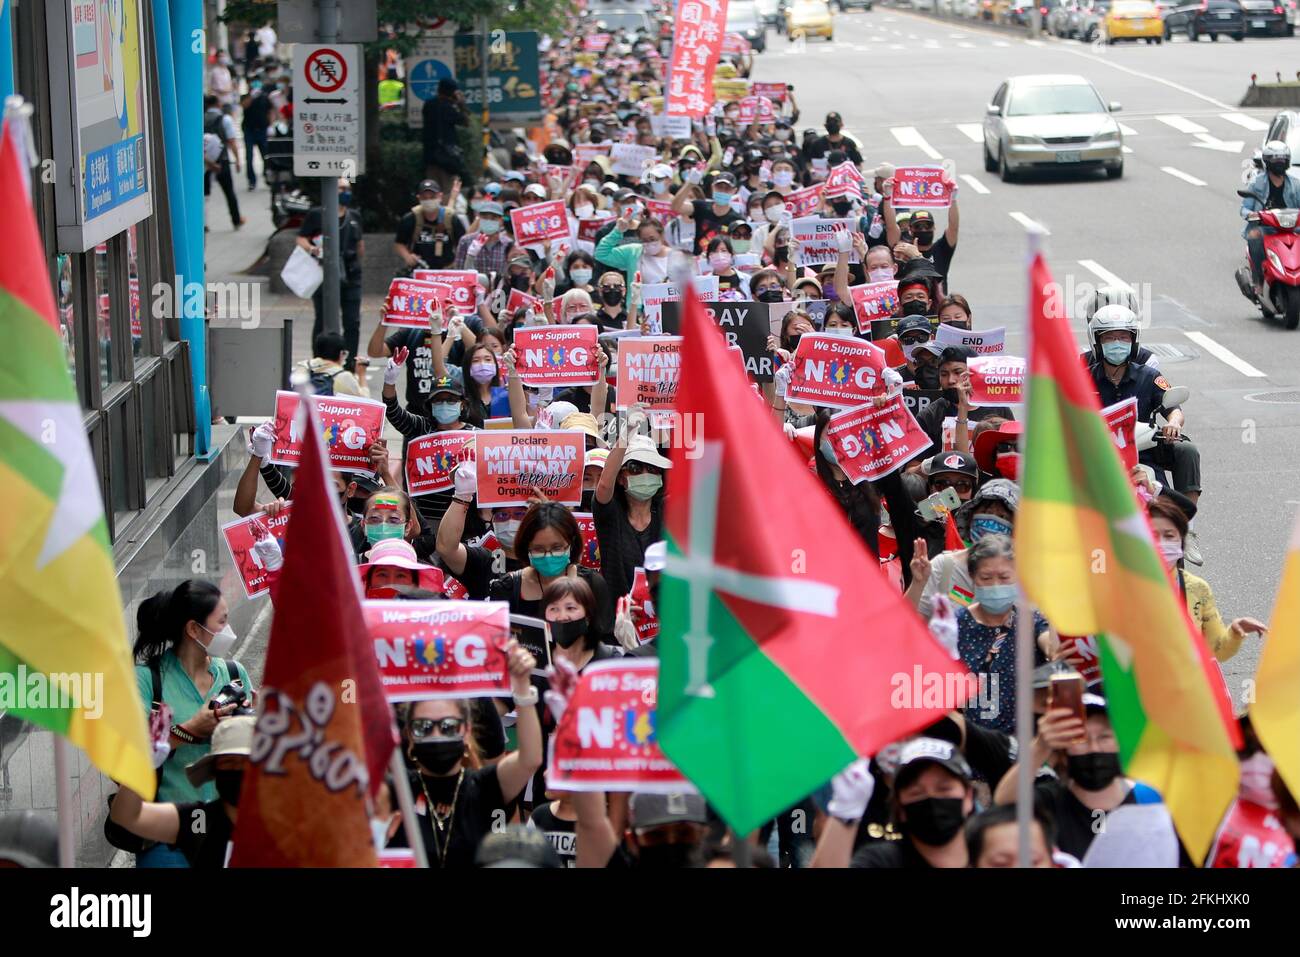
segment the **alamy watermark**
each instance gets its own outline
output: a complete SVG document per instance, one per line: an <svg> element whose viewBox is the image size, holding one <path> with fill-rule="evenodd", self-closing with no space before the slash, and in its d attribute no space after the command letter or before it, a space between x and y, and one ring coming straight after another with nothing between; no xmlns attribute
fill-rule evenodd
<svg viewBox="0 0 1300 957"><path fill-rule="evenodd" d="M0 672L0 712L51 709L81 709L87 719L98 719L103 714L103 673L50 673L31 671L22 663L12 672Z"/></svg>
<svg viewBox="0 0 1300 957"><path fill-rule="evenodd" d="M241 329L252 329L260 326L260 308L261 282L250 281L209 282L205 285L197 282L184 282L178 274L172 283L158 281L152 288L152 315L158 321L170 316L205 316L222 320L239 319Z"/></svg>
<svg viewBox="0 0 1300 957"><path fill-rule="evenodd" d="M995 673L969 673L924 671L918 663L911 672L896 672L891 678L890 706L901 710L941 708L945 710L969 709L977 712L979 717L988 721L1000 715L999 675Z"/></svg>

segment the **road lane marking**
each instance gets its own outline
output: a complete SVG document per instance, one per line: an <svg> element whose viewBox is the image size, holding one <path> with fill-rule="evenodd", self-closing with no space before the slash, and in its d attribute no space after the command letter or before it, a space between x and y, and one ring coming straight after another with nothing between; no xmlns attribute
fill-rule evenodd
<svg viewBox="0 0 1300 957"><path fill-rule="evenodd" d="M1221 110L1234 111L1237 107L1160 76L1120 65L1104 57L1096 56L1060 43L1054 45L1054 50L1090 60L1143 79L1161 84L1209 103Z"/></svg>
<svg viewBox="0 0 1300 957"><path fill-rule="evenodd" d="M1033 232L1041 232L1045 235L1050 235L1050 231L1047 228L1024 213L1019 211L1012 211L1007 214L1015 221L1027 230Z"/></svg>
<svg viewBox="0 0 1300 957"><path fill-rule="evenodd" d="M1188 183L1195 186L1202 187L1207 185L1206 182L1179 170L1175 168L1167 166L1159 168L1164 172Z"/></svg>
<svg viewBox="0 0 1300 957"><path fill-rule="evenodd" d="M1183 330L1184 335L1226 364L1248 377L1257 378L1266 377L1267 373L1263 372L1241 358L1202 332Z"/></svg>
<svg viewBox="0 0 1300 957"><path fill-rule="evenodd" d="M1233 112L1220 114L1222 119L1251 131L1264 131L1268 129L1268 124L1246 114Z"/></svg>
<svg viewBox="0 0 1300 957"><path fill-rule="evenodd" d="M1132 148L1131 148L1127 146L1122 146L1122 151L1125 153L1131 153L1133 152Z"/></svg>
<svg viewBox="0 0 1300 957"><path fill-rule="evenodd" d="M1100 279L1105 285L1117 287L1130 292L1134 292L1131 286L1116 275L1103 267L1092 259L1077 260L1079 265L1091 272Z"/></svg>
<svg viewBox="0 0 1300 957"><path fill-rule="evenodd" d="M925 139L915 127L890 128L891 133L899 144L903 146L913 146L919 149L932 159L943 159L942 154L933 148Z"/></svg>
<svg viewBox="0 0 1300 957"><path fill-rule="evenodd" d="M1208 132L1207 128L1185 118L1179 115L1159 115L1155 117L1158 121L1167 125L1180 132L1192 134Z"/></svg>
<svg viewBox="0 0 1300 957"><path fill-rule="evenodd" d="M960 48L969 49L975 48L975 44L968 42L963 42L959 41L956 45Z"/></svg>
<svg viewBox="0 0 1300 957"><path fill-rule="evenodd" d="M986 187L977 179L973 175L967 174L961 174L959 178L978 194L983 195L989 194L990 190Z"/></svg>
<svg viewBox="0 0 1300 957"><path fill-rule="evenodd" d="M996 40L991 44L995 47L1008 47L1010 44L1004 41Z"/></svg>
<svg viewBox="0 0 1300 957"><path fill-rule="evenodd" d="M957 124L957 129L970 139L972 142L979 143L983 142L984 137L981 124L965 123L967 124Z"/></svg>
<svg viewBox="0 0 1300 957"><path fill-rule="evenodd" d="M1118 126L1124 136L1134 136L1139 135L1139 131L1123 123L1119 123Z"/></svg>

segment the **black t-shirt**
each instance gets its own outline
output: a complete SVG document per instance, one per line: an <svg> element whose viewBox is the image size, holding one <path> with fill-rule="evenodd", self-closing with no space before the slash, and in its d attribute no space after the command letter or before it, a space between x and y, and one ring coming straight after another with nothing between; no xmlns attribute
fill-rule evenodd
<svg viewBox="0 0 1300 957"><path fill-rule="evenodd" d="M501 792L495 764L478 769L466 769L446 829L439 832L435 840L435 827L428 799L449 801L456 785L418 777L411 782L416 804L416 814L430 868L472 868L479 843L492 829L495 820L504 820L506 816L507 804ZM400 830L390 843L390 847L408 847L409 843L404 833ZM445 845L445 856L439 851Z"/></svg>
<svg viewBox="0 0 1300 957"><path fill-rule="evenodd" d="M541 600L524 599L521 594L522 570L514 570L493 580L488 587L488 600L509 602L511 614L541 619L545 617ZM600 641L612 640L612 633L614 618L610 589L600 574L590 569L579 566L576 573L591 587L596 602L596 617L588 626L597 636Z"/></svg>
<svg viewBox="0 0 1300 957"><path fill-rule="evenodd" d="M886 841L877 841L863 845L854 852L849 865L852 868L931 869L931 865L919 854L910 840L904 838L900 840Z"/></svg>
<svg viewBox="0 0 1300 957"><path fill-rule="evenodd" d="M831 152L837 150L844 152L848 159L856 165L862 165L863 159L858 144L850 137L842 135L838 142L833 142L826 136L822 136L813 142L808 151L808 156L811 160L824 158Z"/></svg>
<svg viewBox="0 0 1300 957"><path fill-rule="evenodd" d="M241 123L242 129L256 133L263 133L269 125L272 107L269 97L263 92L259 92L253 95L248 104L244 109Z"/></svg>
<svg viewBox="0 0 1300 957"><path fill-rule="evenodd" d="M1284 197L1284 190L1286 183L1285 178L1282 184L1274 185L1271 179L1268 180L1268 193L1264 207L1266 209L1273 209L1286 208L1286 203Z"/></svg>
<svg viewBox="0 0 1300 957"><path fill-rule="evenodd" d="M644 531L637 531L629 521L625 503L617 489L610 502L603 504L593 497L592 508L601 558L601 575L613 596L621 597L631 592L636 568L643 564L646 548L663 538L663 497L657 494L651 501L651 520Z"/></svg>
<svg viewBox="0 0 1300 957"><path fill-rule="evenodd" d="M1105 812L1092 810L1083 805L1069 789L1068 785L1058 778L1045 776L1035 780L1035 801L1038 806L1051 814L1056 824L1056 848L1082 860L1097 833ZM1131 788L1121 802L1121 806L1136 803L1135 792Z"/></svg>
<svg viewBox="0 0 1300 957"><path fill-rule="evenodd" d="M943 276L943 281L947 283L950 265L956 248L949 243L945 234L941 236L933 242L928 250L922 251L921 255L933 263L936 269Z"/></svg>
<svg viewBox="0 0 1300 957"><path fill-rule="evenodd" d="M463 573L458 578L465 587L471 599L487 601L491 584L493 580L509 572L524 568L527 563L508 556L501 550L490 550L478 544L466 544L466 563Z"/></svg>
<svg viewBox="0 0 1300 957"><path fill-rule="evenodd" d="M572 868L576 867L576 822L559 819L551 810L551 803L547 802L539 806L533 811L529 821L530 826L542 831L565 867Z"/></svg>
<svg viewBox="0 0 1300 957"><path fill-rule="evenodd" d="M341 282L348 285L360 285L362 277L362 266L359 254L359 243L365 237L359 213L355 210L345 208L340 222L339 245L342 269ZM322 234L322 207L314 207L306 214L298 235L313 241Z"/></svg>
<svg viewBox="0 0 1300 957"><path fill-rule="evenodd" d="M732 225L739 222L749 222L730 206L723 215L717 216L712 202L708 200L694 200L692 203L696 250L703 253L709 241L714 237L722 234L725 226L728 231Z"/></svg>
<svg viewBox="0 0 1300 957"><path fill-rule="evenodd" d="M404 245L421 258L433 269L451 269L458 242L466 233L459 219L441 206L433 218L423 217L421 228L416 231L417 217L414 211L407 212L399 222L394 235L395 242Z"/></svg>
<svg viewBox="0 0 1300 957"><path fill-rule="evenodd" d="M233 831L233 825L226 814L223 802L219 799L211 802L189 802L176 804L179 821L178 836L175 847L183 853L192 868L221 868L225 866L227 850Z"/></svg>

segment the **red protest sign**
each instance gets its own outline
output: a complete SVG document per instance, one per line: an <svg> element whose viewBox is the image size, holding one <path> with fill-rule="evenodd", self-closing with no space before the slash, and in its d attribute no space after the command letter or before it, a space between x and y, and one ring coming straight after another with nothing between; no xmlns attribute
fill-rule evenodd
<svg viewBox="0 0 1300 957"><path fill-rule="evenodd" d="M619 343L616 408L625 409L636 403L643 403L649 410L667 410L674 407L680 372L682 337L641 337L621 339Z"/></svg>
<svg viewBox="0 0 1300 957"><path fill-rule="evenodd" d="M833 415L825 431L840 467L854 484L877 480L895 471L930 447L932 442L906 407L901 396L896 396L892 401L880 408L870 404Z"/></svg>
<svg viewBox="0 0 1300 957"><path fill-rule="evenodd" d="M1137 399L1132 397L1100 410L1108 427L1125 468L1131 471L1138 463L1138 451L1136 445L1135 433L1137 418Z"/></svg>
<svg viewBox="0 0 1300 957"><path fill-rule="evenodd" d="M663 793L691 792L695 789L660 751L655 725L658 676L657 659L627 659L593 662L584 670L551 739L546 778L547 788L570 791L606 790Z"/></svg>
<svg viewBox="0 0 1300 957"><path fill-rule="evenodd" d="M450 287L450 305L462 315L472 312L477 304L478 289L477 272L473 270L449 270L417 269L413 271L412 278L432 282Z"/></svg>
<svg viewBox="0 0 1300 957"><path fill-rule="evenodd" d="M863 404L875 395L883 393L884 352L869 342L838 336L816 333L803 335L797 347L786 395L787 401L847 408Z"/></svg>
<svg viewBox="0 0 1300 957"><path fill-rule="evenodd" d="M593 52L602 52L610 42L611 35L607 33L596 33L588 36L584 38L583 47L584 51Z"/></svg>
<svg viewBox="0 0 1300 957"><path fill-rule="evenodd" d="M378 664L385 697L389 702L510 695L510 679L505 646L509 639L509 606L507 602L368 600L363 603L364 615Z"/></svg>
<svg viewBox="0 0 1300 957"><path fill-rule="evenodd" d="M594 517L593 513L573 512L573 517L577 522L582 533L582 551L579 565L598 571L600 567L600 555Z"/></svg>
<svg viewBox="0 0 1300 957"><path fill-rule="evenodd" d="M515 240L523 246L567 237L569 233L568 212L562 200L550 200L512 209L510 213Z"/></svg>
<svg viewBox="0 0 1300 957"><path fill-rule="evenodd" d="M774 82L753 82L751 86L751 94L758 96L766 97L775 103L784 101L787 96L787 84Z"/></svg>
<svg viewBox="0 0 1300 957"><path fill-rule="evenodd" d="M898 304L898 283L895 279L854 286L850 287L852 302L859 329L864 334L871 334L871 321L892 317Z"/></svg>
<svg viewBox="0 0 1300 957"><path fill-rule="evenodd" d="M840 164L830 171L824 183L824 197L831 198L846 196L860 197L863 178L860 172L852 162L847 161Z"/></svg>
<svg viewBox="0 0 1300 957"><path fill-rule="evenodd" d="M517 289L512 289L506 304L506 314L511 317L518 308L531 308L537 316L543 313L543 301L539 298ZM503 374L502 379L506 378Z"/></svg>
<svg viewBox="0 0 1300 957"><path fill-rule="evenodd" d="M576 237L578 241L583 242L594 243L600 230L609 224L612 219L608 216L577 220L577 232Z"/></svg>
<svg viewBox="0 0 1300 957"><path fill-rule="evenodd" d="M357 472L374 475L368 450L381 436L385 415L385 408L382 402L348 396L311 396L320 420L329 457L329 467L334 470ZM301 460L306 416L298 416L299 395L295 392L277 391L274 422L275 440L268 461L273 464L297 467Z"/></svg>
<svg viewBox="0 0 1300 957"><path fill-rule="evenodd" d="M395 277L390 284L382 324L395 327L429 329L431 315L437 312L444 312L451 303L453 290L449 286L428 281Z"/></svg>
<svg viewBox="0 0 1300 957"><path fill-rule="evenodd" d="M893 201L896 207L907 209L930 208L947 208L951 201L951 183L944 181L946 173L942 167L922 166L896 167L894 178Z"/></svg>
<svg viewBox="0 0 1300 957"><path fill-rule="evenodd" d="M634 572L634 578L630 596L630 615L642 645L658 637L659 631L659 618L651 596L648 577L644 568L637 567Z"/></svg>
<svg viewBox="0 0 1300 957"><path fill-rule="evenodd" d="M738 122L743 125L754 124L764 124L776 122L772 101L766 97L755 96L751 95L739 99L739 109Z"/></svg>
<svg viewBox="0 0 1300 957"><path fill-rule="evenodd" d="M785 202L787 210L793 217L800 217L805 216L815 211L821 203L824 184L819 183L805 188L793 191L785 196Z"/></svg>
<svg viewBox="0 0 1300 957"><path fill-rule="evenodd" d="M585 433L575 430L484 430L476 435L477 498L479 507L526 505L535 492L540 492L550 500L569 505L580 505L585 455Z"/></svg>
<svg viewBox="0 0 1300 957"><path fill-rule="evenodd" d="M233 521L221 527L222 535L246 594L251 600L269 591L266 570L260 557L252 547L258 539L254 532L256 526L260 525L279 541L283 550L291 504L286 504L275 517L271 517L258 513Z"/></svg>
<svg viewBox="0 0 1300 957"><path fill-rule="evenodd" d="M968 368L972 388L970 402L975 405L991 405L1014 404L1021 402L1026 371L1025 359L1011 356L994 355L974 357L968 361Z"/></svg>
<svg viewBox="0 0 1300 957"><path fill-rule="evenodd" d="M448 490L453 486L452 476L457 464L457 455L474 442L474 432L462 429L433 433L409 441L406 448L406 462L405 466L408 495L415 497Z"/></svg>
<svg viewBox="0 0 1300 957"><path fill-rule="evenodd" d="M657 220L662 224L666 224L675 218L672 209L671 201L665 201L650 199L648 198L643 201L647 212L647 218L652 218Z"/></svg>
<svg viewBox="0 0 1300 957"><path fill-rule="evenodd" d="M514 347L520 361L517 370L523 383L528 386L545 387L560 387L593 385L598 381L597 348L598 328L594 325L580 324L564 326L549 325L534 327L520 327L515 330Z"/></svg>
<svg viewBox="0 0 1300 957"><path fill-rule="evenodd" d="M727 4L709 0L683 0L678 5L675 18L670 67L666 92L666 114L703 118L714 101L713 77L720 55L724 35Z"/></svg>

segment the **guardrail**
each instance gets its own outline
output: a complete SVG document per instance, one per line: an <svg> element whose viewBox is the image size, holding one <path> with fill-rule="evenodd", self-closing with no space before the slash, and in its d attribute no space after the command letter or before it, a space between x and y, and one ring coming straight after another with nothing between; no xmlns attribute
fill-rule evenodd
<svg viewBox="0 0 1300 957"><path fill-rule="evenodd" d="M992 31L1034 38L1043 32L1044 27L1040 24L1035 28L1034 20L1042 21L1036 7L1029 26L1002 20L960 16L935 9L921 10L909 5L904 6L892 3L882 3L880 8L912 13L931 19L946 23L959 25L967 27L987 29Z"/></svg>

